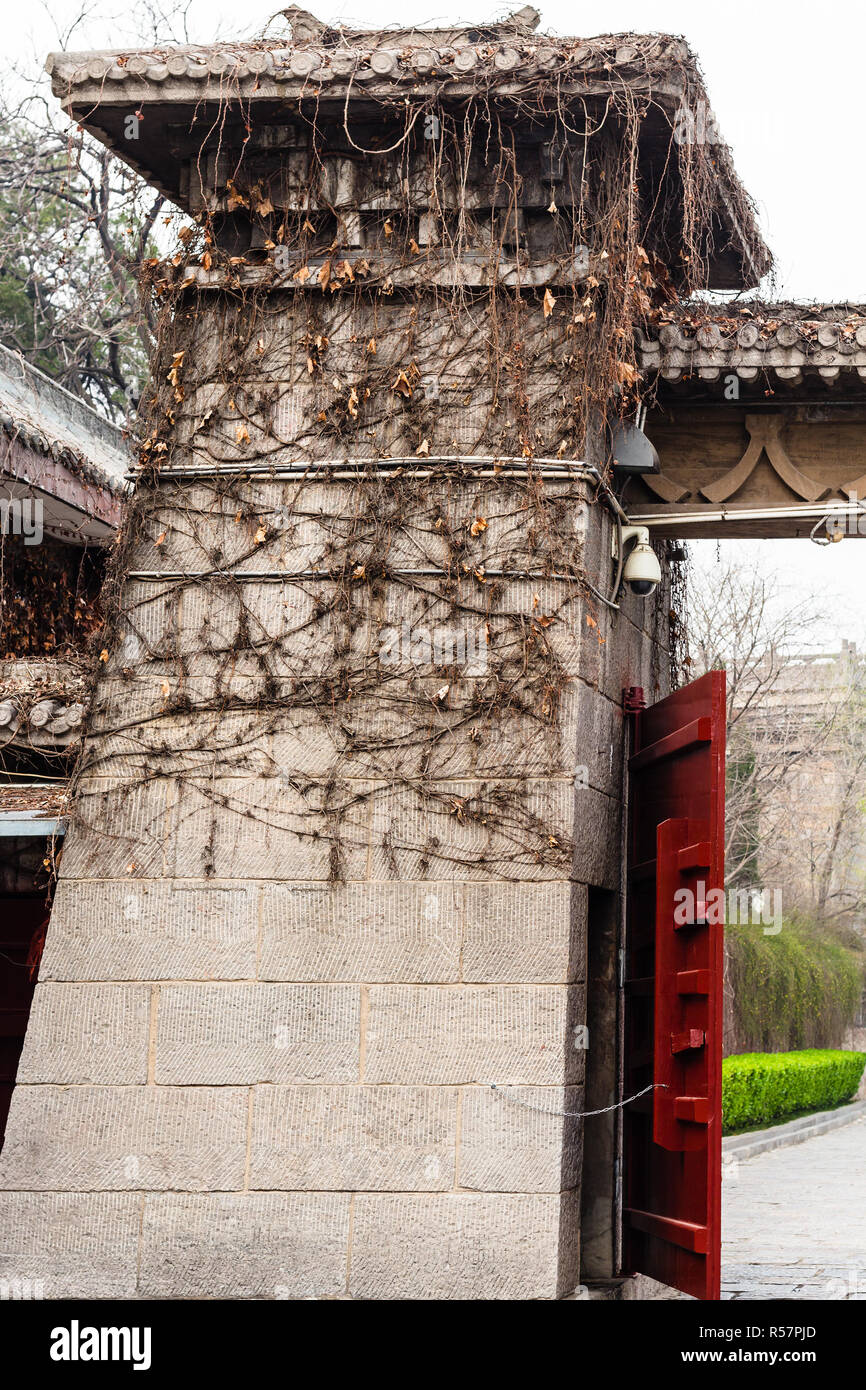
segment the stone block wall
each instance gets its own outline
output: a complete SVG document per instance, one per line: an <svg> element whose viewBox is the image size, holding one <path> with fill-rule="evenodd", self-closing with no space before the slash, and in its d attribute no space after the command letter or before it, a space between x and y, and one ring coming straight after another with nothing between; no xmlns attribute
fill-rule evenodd
<svg viewBox="0 0 866 1390"><path fill-rule="evenodd" d="M45 953L0 1164L0 1266L5 1277L42 1280L47 1297L288 1298L559 1298L578 1285L582 1123L561 1113L581 1110L585 1072L587 886L619 890L623 686L664 694L665 655L652 638L665 593L645 604L627 595L617 616L570 580L484 577L529 524L497 479L429 491L450 526L486 518L461 594L476 604L491 647L506 653L517 628L554 652L564 681L558 705L542 683L515 714L460 723L447 716L453 699L483 672L387 667L378 686L366 676L386 628L433 626L450 612L439 594L383 580L340 602L321 559L336 530L349 531L357 485L273 479L217 487L167 482L145 511L122 596L123 615L98 683ZM610 519L585 488L564 517L596 588L610 588ZM437 531L410 510L397 541L416 568L435 567ZM361 534L351 557L357 569L376 560Z"/></svg>

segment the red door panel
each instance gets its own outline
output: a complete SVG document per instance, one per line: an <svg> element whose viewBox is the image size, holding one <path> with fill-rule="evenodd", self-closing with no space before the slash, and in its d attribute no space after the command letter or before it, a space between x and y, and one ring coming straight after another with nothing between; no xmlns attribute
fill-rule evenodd
<svg viewBox="0 0 866 1390"><path fill-rule="evenodd" d="M718 1299L720 1278L721 1066L723 914L710 894L724 886L725 673L713 672L636 715L632 755L629 761L629 838L624 995L624 1093L628 1097L651 1085L655 1089L623 1110L623 1264L628 1272L641 1272L699 1298Z"/></svg>
<svg viewBox="0 0 866 1390"><path fill-rule="evenodd" d="M0 1148L2 1142L35 986L36 971L29 964L33 942L43 934L49 910L44 893L37 896L0 896Z"/></svg>

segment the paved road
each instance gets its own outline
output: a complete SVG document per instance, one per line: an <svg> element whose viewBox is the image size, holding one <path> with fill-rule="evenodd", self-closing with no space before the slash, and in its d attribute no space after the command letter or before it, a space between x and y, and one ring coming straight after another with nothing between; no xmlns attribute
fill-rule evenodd
<svg viewBox="0 0 866 1390"><path fill-rule="evenodd" d="M790 1147L766 1153L746 1161L723 1162L722 1299L850 1299L866 1301L866 1118Z"/></svg>

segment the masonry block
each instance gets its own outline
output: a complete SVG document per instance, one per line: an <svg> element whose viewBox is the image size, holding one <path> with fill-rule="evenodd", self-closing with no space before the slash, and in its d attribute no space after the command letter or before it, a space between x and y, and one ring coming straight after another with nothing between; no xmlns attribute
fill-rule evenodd
<svg viewBox="0 0 866 1390"><path fill-rule="evenodd" d="M268 713L253 709L233 709L230 699L203 700L190 712L165 714L173 690L180 681L152 676L150 681L154 696L150 708L118 721L114 731L92 734L86 743L86 770L102 776L134 779L212 774L215 759L227 761L226 771L237 777L263 776L274 771ZM185 694L193 695L185 682Z"/></svg>
<svg viewBox="0 0 866 1390"><path fill-rule="evenodd" d="M569 849L574 797L571 779L506 785L500 782L436 782L418 789L386 784L374 796L372 828L372 877L377 878L449 880L547 880L568 877L572 865Z"/></svg>
<svg viewBox="0 0 866 1390"><path fill-rule="evenodd" d="M581 1121L572 1113L583 1109L583 1092L581 1087L504 1087L493 1092L489 1087L465 1087L462 1092L458 1186L484 1192L558 1192L576 1187L579 1181L581 1149Z"/></svg>
<svg viewBox="0 0 866 1390"><path fill-rule="evenodd" d="M137 541L132 566L133 570L185 572L238 569L250 573L295 568L299 557L306 561L300 568L308 569L321 554L302 555L299 534L302 518L294 519L291 508L300 491L299 486L254 478L227 493L225 479L203 480L179 489L176 484L165 484L144 520L143 533Z"/></svg>
<svg viewBox="0 0 866 1390"><path fill-rule="evenodd" d="M264 1194L233 1194L148 1196L145 1201L140 1282L140 1295L151 1298L262 1299L308 1299L337 1297L345 1291L349 1212L349 1195L333 1193Z"/></svg>
<svg viewBox="0 0 866 1390"><path fill-rule="evenodd" d="M256 1189L301 1190L309 1189L435 1191L453 1187L457 1108L456 1090L442 1087L363 1086L315 1087L258 1086L254 1098L250 1187Z"/></svg>
<svg viewBox="0 0 866 1390"><path fill-rule="evenodd" d="M250 574L280 571L287 576L327 572L329 556L351 544L358 562L382 547L381 501L366 515L365 502L369 505L369 480L339 481L304 478L271 480L254 477L230 482L225 476L181 485L164 481L160 494L143 520L143 532L136 544L131 569L159 572L236 571ZM422 525L403 515L404 488L394 491L393 507L402 524L394 529L388 552L390 562L418 563L418 557L434 547L439 564L447 560L447 551L440 534L430 532L428 498Z"/></svg>
<svg viewBox="0 0 866 1390"><path fill-rule="evenodd" d="M188 780L178 786L171 812L171 831L167 849L166 872L176 878L247 878L330 881L336 878L358 879L366 876L370 810L365 786L344 784L328 788L313 782L299 785L299 779L270 777L259 779L228 778Z"/></svg>
<svg viewBox="0 0 866 1390"><path fill-rule="evenodd" d="M435 1195L360 1194L355 1198L350 1281L350 1294L361 1299L485 1300L490 1299L553 1299L577 1285L578 1223L572 1195L468 1194L452 1193Z"/></svg>
<svg viewBox="0 0 866 1390"><path fill-rule="evenodd" d="M460 887L463 921L462 977L465 982L514 983L563 983L582 978L584 968L582 946L586 925L586 887L579 883L557 882L549 883L503 883L495 885L464 884Z"/></svg>
<svg viewBox="0 0 866 1390"><path fill-rule="evenodd" d="M455 981L459 978L460 950L460 890L453 884L374 883L337 885L265 884L262 890L262 944L259 971L261 978L274 980Z"/></svg>
<svg viewBox="0 0 866 1390"><path fill-rule="evenodd" d="M238 1189L243 1187L247 1138L248 1090L231 1088L91 1087L17 1086L13 1094L9 1135L0 1158L0 1186L33 1190L207 1190Z"/></svg>
<svg viewBox="0 0 866 1390"><path fill-rule="evenodd" d="M360 991L353 985L278 984L164 985L160 992L155 1080L162 1085L230 1085L260 1082L350 1082L359 1080Z"/></svg>
<svg viewBox="0 0 866 1390"><path fill-rule="evenodd" d="M664 598L659 589L646 600L628 596L624 602L631 611L620 613L611 625L611 636L598 684L601 692L613 702L621 701L623 688L634 686L643 687L647 701L651 702L658 698L653 672L653 640L651 634L657 607ZM667 611L662 612L661 623L666 626ZM667 689L667 673L659 672L665 682Z"/></svg>
<svg viewBox="0 0 866 1390"><path fill-rule="evenodd" d="M618 890L622 839L622 802L590 786L573 791L573 876L580 882L613 890Z"/></svg>
<svg viewBox="0 0 866 1390"><path fill-rule="evenodd" d="M265 655L274 674L307 679L332 672L351 654L365 654L369 644L370 593L360 585L349 608L342 591L333 580L318 577L271 582L227 581L218 588L219 602L214 604L214 585L194 584L184 592L180 620L180 650L191 658L200 653L244 655L251 674L261 671L261 660Z"/></svg>
<svg viewBox="0 0 866 1390"><path fill-rule="evenodd" d="M592 600L588 599L577 580L526 580L513 579L503 581L496 611L519 618L534 632L538 653L533 658L533 665L540 669L557 670L562 677L580 677L590 679L599 651L603 647Z"/></svg>
<svg viewBox="0 0 866 1390"><path fill-rule="evenodd" d="M41 1289L41 1296L50 1299L79 1298L106 1299L130 1299L135 1295L138 1237L143 1197L131 1194L35 1193L0 1191L0 1282L11 1284L23 1282Z"/></svg>
<svg viewBox="0 0 866 1390"><path fill-rule="evenodd" d="M111 674L124 672L143 662L170 662L176 659L180 648L180 617L182 592L178 587L127 579L123 586L115 638L104 664L105 672Z"/></svg>
<svg viewBox="0 0 866 1390"><path fill-rule="evenodd" d="M283 662L271 649L264 662L275 673L266 679L261 670L240 677L243 658L234 658L222 678L189 677L160 666L142 668L130 682L107 680L97 697L86 746L84 770L96 778L210 774L215 758L224 777L279 775L321 777L330 772L370 779L428 775L438 778L495 778L506 766L514 777L572 777L578 765L608 767L611 754L602 731L597 739L587 720L585 697L600 698L574 681L532 710L483 705L484 673L448 670L449 699L442 705L436 699L446 677L430 665L397 667L373 662L363 671L358 664L351 700L346 700L336 720L331 705L299 701ZM464 637L448 625L430 630L451 651Z"/></svg>
<svg viewBox="0 0 866 1390"><path fill-rule="evenodd" d="M168 786L164 780L130 782L88 778L77 785L71 820L63 845L63 873L66 878L114 879L123 880L135 877L159 877L162 873L167 827L166 811Z"/></svg>
<svg viewBox="0 0 866 1390"><path fill-rule="evenodd" d="M576 1069L573 1052L565 1046L569 1012L569 989L564 986L434 986L377 985L370 988L364 1081L394 1084L447 1084L476 1083L561 1085Z"/></svg>
<svg viewBox="0 0 866 1390"><path fill-rule="evenodd" d="M415 670L382 665L376 690L357 693L345 706L338 723L306 711L304 723L296 714L286 715L286 729L276 729L273 743L296 759L297 770L313 771L338 764L344 774L350 761L355 777L392 780L397 772L408 779L421 776L442 779L491 779L501 776L505 767L513 777L572 777L580 757L577 719L578 697L576 684L565 685L558 700L541 701L533 711L485 704L485 676L460 667L435 674L429 662ZM433 627L431 636L453 651L463 634ZM402 648L403 636L392 637L396 649ZM438 698L444 683L448 686L447 700ZM308 734L311 746L303 746Z"/></svg>
<svg viewBox="0 0 866 1390"><path fill-rule="evenodd" d="M254 978L258 919L258 888L254 885L135 880L118 886L117 892L107 893L101 883L61 878L57 887L39 976L43 980L191 980Z"/></svg>
<svg viewBox="0 0 866 1390"><path fill-rule="evenodd" d="M18 1071L17 1083L88 1083L122 1085L143 1084L147 1078L151 989L145 985L56 983L50 982L37 984Z"/></svg>
<svg viewBox="0 0 866 1390"><path fill-rule="evenodd" d="M575 684L576 706L575 722L577 730L575 746L575 762L582 768L586 768L585 780L590 786L610 796L620 795L622 784L622 764L624 740L624 723L621 705L606 697L593 688L580 682Z"/></svg>

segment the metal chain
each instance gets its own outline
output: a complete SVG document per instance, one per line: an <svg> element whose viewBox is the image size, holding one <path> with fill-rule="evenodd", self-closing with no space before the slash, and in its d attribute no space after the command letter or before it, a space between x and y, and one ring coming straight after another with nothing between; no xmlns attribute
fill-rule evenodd
<svg viewBox="0 0 866 1390"><path fill-rule="evenodd" d="M627 1105L639 1098L656 1089L668 1089L667 1083L654 1083L635 1094L615 1104L598 1110L574 1112L548 1110L510 1095L493 1083L489 1083L491 1090L495 1091L498 1095L514 1104L541 1114L564 1118L582 1118L610 1113Z"/></svg>

